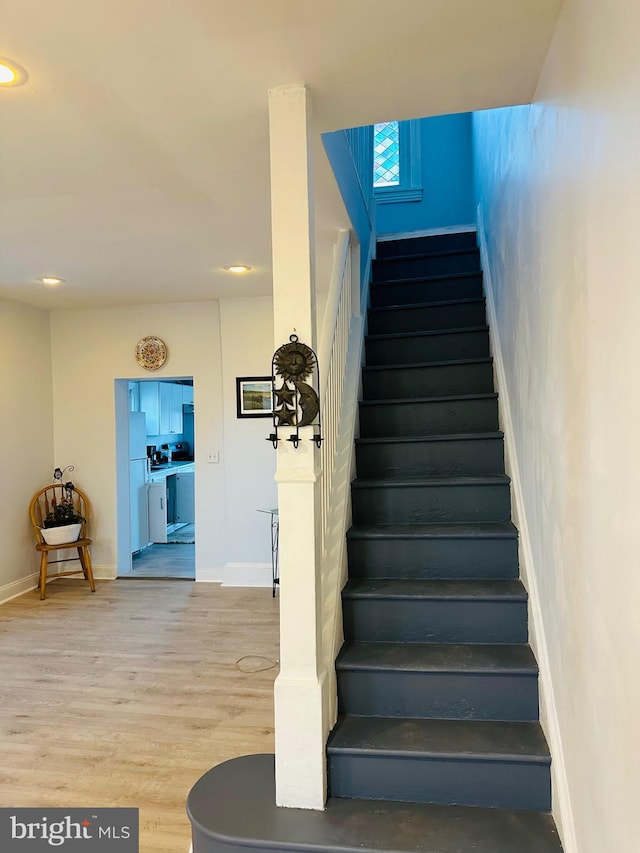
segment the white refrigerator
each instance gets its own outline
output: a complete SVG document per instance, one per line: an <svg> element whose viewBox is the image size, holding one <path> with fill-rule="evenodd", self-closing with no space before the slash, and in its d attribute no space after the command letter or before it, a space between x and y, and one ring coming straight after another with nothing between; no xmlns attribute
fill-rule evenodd
<svg viewBox="0 0 640 853"><path fill-rule="evenodd" d="M146 416L144 412L129 412L129 478L130 500L130 540L132 553L140 550L149 544L148 523L148 497L149 465L146 450L147 443L146 424Z"/></svg>

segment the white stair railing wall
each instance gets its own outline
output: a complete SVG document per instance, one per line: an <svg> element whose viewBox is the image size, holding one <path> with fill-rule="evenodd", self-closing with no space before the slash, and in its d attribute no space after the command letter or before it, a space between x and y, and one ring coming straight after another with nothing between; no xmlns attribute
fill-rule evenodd
<svg viewBox="0 0 640 853"><path fill-rule="evenodd" d="M343 641L341 600L340 595L346 579L346 533L351 521L350 486L354 468L354 437L362 351L363 331L360 303L359 251L350 245L350 231L340 231L335 247L332 277L325 313L319 348L321 412L324 438L321 448L321 534L319 540L320 589L322 669L325 674L324 683L326 718L330 727L335 723L337 715L337 691L335 669L335 659Z"/></svg>

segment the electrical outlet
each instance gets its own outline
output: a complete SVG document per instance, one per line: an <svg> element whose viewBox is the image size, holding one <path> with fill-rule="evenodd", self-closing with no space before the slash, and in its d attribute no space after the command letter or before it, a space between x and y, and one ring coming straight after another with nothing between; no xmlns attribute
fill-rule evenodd
<svg viewBox="0 0 640 853"><path fill-rule="evenodd" d="M216 464L220 462L220 456L219 451L210 450L208 453L208 463Z"/></svg>

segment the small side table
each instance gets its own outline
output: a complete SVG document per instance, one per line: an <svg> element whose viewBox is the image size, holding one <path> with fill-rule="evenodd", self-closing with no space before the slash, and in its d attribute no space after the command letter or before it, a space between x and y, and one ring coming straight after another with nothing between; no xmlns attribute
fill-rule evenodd
<svg viewBox="0 0 640 853"><path fill-rule="evenodd" d="M266 513L270 515L271 539L272 573L272 597L276 596L276 588L280 582L279 578L278 561L279 533L279 524L278 507L266 509L259 509L258 512Z"/></svg>

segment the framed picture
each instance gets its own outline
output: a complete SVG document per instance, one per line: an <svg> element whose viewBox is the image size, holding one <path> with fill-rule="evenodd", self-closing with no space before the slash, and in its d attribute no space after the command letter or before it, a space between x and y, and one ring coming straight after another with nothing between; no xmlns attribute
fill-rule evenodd
<svg viewBox="0 0 640 853"><path fill-rule="evenodd" d="M273 409L272 388L272 382L271 377L236 377L237 405L237 418L258 417L271 417Z"/></svg>

